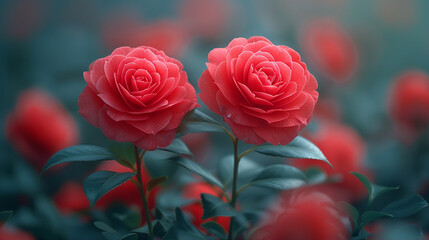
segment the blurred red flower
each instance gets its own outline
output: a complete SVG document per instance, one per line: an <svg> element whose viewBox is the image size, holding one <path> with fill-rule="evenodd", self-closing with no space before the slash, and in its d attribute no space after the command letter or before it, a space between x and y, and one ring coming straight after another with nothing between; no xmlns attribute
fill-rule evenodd
<svg viewBox="0 0 429 240"><path fill-rule="evenodd" d="M408 142L413 141L415 137L429 126L429 77L426 73L418 71L408 71L397 77L390 90L389 109L391 117L397 125L400 136L404 141Z"/></svg>
<svg viewBox="0 0 429 240"><path fill-rule="evenodd" d="M207 67L199 79L200 97L210 110L222 116L224 121L230 126L233 133L241 140L247 143L260 145L267 142L276 145L289 143L297 136L299 131L305 127L310 121L318 96L316 79L307 69L306 64L302 62L298 53L287 46L275 45L263 37L256 36L248 39L242 38L235 38L224 48L215 48L209 53Z"/></svg>
<svg viewBox="0 0 429 240"><path fill-rule="evenodd" d="M266 220L262 222L260 226L250 237L251 240L339 240L344 240L349 239L347 230L341 219L342 215L334 209L334 202L327 196L318 192L297 190L287 194L282 201L281 208L270 213Z"/></svg>
<svg viewBox="0 0 429 240"><path fill-rule="evenodd" d="M54 195L53 199L55 204L61 213L68 214L86 210L90 208L90 204L86 196L80 183L70 181L64 184L58 192Z"/></svg>
<svg viewBox="0 0 429 240"><path fill-rule="evenodd" d="M4 227L0 227L0 239L5 240L35 240L37 239L30 234L24 231L17 229L13 229L7 226L2 226Z"/></svg>
<svg viewBox="0 0 429 240"><path fill-rule="evenodd" d="M207 183L199 182L195 182L187 184L183 187L182 195L186 199L195 200L195 202L190 204L183 207L183 211L189 213L192 217L192 223L200 229L203 230L200 226L202 224L209 221L214 221L221 225L226 232L228 232L229 228L230 221L230 217L215 217L203 220L201 219L203 215L203 208L201 204L201 194L204 193L213 195L220 198L222 197L222 193L221 189Z"/></svg>
<svg viewBox="0 0 429 240"><path fill-rule="evenodd" d="M333 183L326 183L312 187L312 189L316 189L325 193L337 201L350 201L359 199L365 196L366 191L362 183L354 176L349 173L352 171L360 172L368 176L368 171L364 168L363 164L365 152L365 145L364 141L355 130L346 126L338 124L321 123L318 130L313 134L307 136L324 154L334 167L334 168L321 161L309 159L292 159L291 164L296 167L303 169L307 169L311 167L317 167L321 169L330 177L339 177L339 182Z"/></svg>
<svg viewBox="0 0 429 240"><path fill-rule="evenodd" d="M167 20L159 21L145 25L143 29L136 35L133 35L138 45L149 46L163 51L170 56L180 58L183 54L190 40L190 36L185 26L178 22Z"/></svg>
<svg viewBox="0 0 429 240"><path fill-rule="evenodd" d="M225 0L185 0L181 6L181 10L180 14L182 20L186 25L193 33L204 37L211 40L216 39L224 35L229 26L230 21L231 19L232 11L230 2Z"/></svg>
<svg viewBox="0 0 429 240"><path fill-rule="evenodd" d="M322 19L316 19L305 26L300 34L300 42L305 55L317 70L326 77L337 82L343 82L351 78L357 68L358 62L358 53L355 45L352 39L338 23L332 20Z"/></svg>
<svg viewBox="0 0 429 240"><path fill-rule="evenodd" d="M53 154L62 149L78 143L79 133L76 123L72 117L57 100L45 93L39 90L32 89L22 92L19 97L15 108L6 120L5 130L7 137L15 148L33 165L40 171L46 162Z"/></svg>
<svg viewBox="0 0 429 240"><path fill-rule="evenodd" d="M95 206L101 208L106 208L111 205L117 203L123 204L127 206L138 206L141 212L141 216L145 216L144 208L140 196L138 189L134 183L130 181L128 181L109 192L99 199ZM126 172L131 172L132 170L112 160L113 161L104 161L98 166L97 171L112 171L121 173ZM154 209L155 203L155 199L159 191L160 187L155 187L151 192L148 199L148 205L150 210ZM144 186L151 180L151 176L144 167L142 164L141 173ZM145 218L142 218L142 224L144 224L146 220ZM136 177L132 178L137 181Z"/></svg>

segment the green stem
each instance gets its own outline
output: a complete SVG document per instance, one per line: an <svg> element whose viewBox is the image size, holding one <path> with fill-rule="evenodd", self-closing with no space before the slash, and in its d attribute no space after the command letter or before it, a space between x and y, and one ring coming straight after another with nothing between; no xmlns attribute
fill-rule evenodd
<svg viewBox="0 0 429 240"><path fill-rule="evenodd" d="M240 158L238 154L238 139L234 136L235 137L231 137L234 147L234 165L233 174L232 193L232 198L230 202L230 205L235 209L237 198L238 197L237 192L237 186L238 170L239 162ZM233 238L233 218L231 218L229 229L228 240L232 240Z"/></svg>
<svg viewBox="0 0 429 240"><path fill-rule="evenodd" d="M142 164L143 156L146 151L143 151L141 155L139 157L139 152L137 147L135 146L134 145L134 149L137 167L136 175L137 179L137 187L138 189L143 203L145 215L147 221L149 232L149 239L152 240L154 239L153 228L152 219L150 213L150 211L148 205L148 200L146 194L146 187L143 183L141 172L141 168Z"/></svg>

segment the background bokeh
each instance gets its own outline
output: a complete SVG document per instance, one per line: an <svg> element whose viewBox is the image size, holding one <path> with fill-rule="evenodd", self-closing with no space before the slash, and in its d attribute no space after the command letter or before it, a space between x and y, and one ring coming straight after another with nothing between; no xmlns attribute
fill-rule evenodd
<svg viewBox="0 0 429 240"><path fill-rule="evenodd" d="M73 180L81 183L96 165L70 164L40 177L39 170L24 152L12 135L21 134L18 130L8 135L7 119L14 110L20 94L29 89L37 89L49 95L65 108L76 122L79 137L76 143L107 146L109 143L98 128L93 127L78 114L77 98L85 86L83 73L93 61L109 54L117 47L147 45L155 47L180 60L198 94L198 79L205 68L208 52L217 47L224 47L235 37L265 36L275 44L289 46L298 51L319 83L320 98L313 121L305 132L310 137L326 124L346 125L363 139L363 153L358 167L368 172L372 180L385 186L401 186L400 190L388 194L377 205L410 193L420 193L427 199L429 195L429 131L424 116L429 116L429 91L413 94L397 95L406 98L420 94L424 99L415 112L424 119L417 127L404 124L393 113L402 103L392 100L395 83L404 72L417 71L426 74L426 83L416 89L429 89L429 2L425 0L245 0L167 0L161 1L113 0L2 0L0 4L0 124L2 131L0 138L0 210L14 210L14 215L8 224L13 228L23 229L40 239L103 239L97 229L77 215L70 216L58 211L58 206L52 203L52 198L66 182ZM195 148L203 162L209 166L215 161L231 153L222 136L201 136L200 140L188 139L190 145L201 144ZM427 209L405 221L420 225L425 232L429 232L429 211ZM42 127L33 134L44 135ZM27 121L36 121L30 112Z"/></svg>

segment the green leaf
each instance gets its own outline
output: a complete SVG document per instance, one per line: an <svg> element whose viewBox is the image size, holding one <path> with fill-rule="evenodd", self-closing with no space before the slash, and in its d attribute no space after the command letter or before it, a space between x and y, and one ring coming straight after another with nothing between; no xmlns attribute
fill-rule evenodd
<svg viewBox="0 0 429 240"><path fill-rule="evenodd" d="M135 233L128 233L124 234L109 232L102 232L102 235L109 240L136 240L138 239L138 235Z"/></svg>
<svg viewBox="0 0 429 240"><path fill-rule="evenodd" d="M169 179L168 178L167 176L163 176L161 177L155 178L150 180L147 184L147 192L151 192L156 186Z"/></svg>
<svg viewBox="0 0 429 240"><path fill-rule="evenodd" d="M211 132L224 132L224 127L219 123L209 116L202 112L197 109L195 109L186 114L181 123L177 131L177 136L179 137L184 135L188 133Z"/></svg>
<svg viewBox="0 0 429 240"><path fill-rule="evenodd" d="M206 239L202 233L184 216L182 210L181 212L180 208L176 208L175 210L176 214L176 220L174 225L169 230L165 235L162 240L186 240L193 239L198 240L198 239L202 240L206 240Z"/></svg>
<svg viewBox="0 0 429 240"><path fill-rule="evenodd" d="M389 191L396 190L400 187L387 187L378 185L373 183L364 175L360 173L356 172L351 172L351 174L357 177L363 184L367 190L369 194L368 201L370 203L377 197Z"/></svg>
<svg viewBox="0 0 429 240"><path fill-rule="evenodd" d="M207 222L206 222L202 224L201 223L201 227L208 231L210 233L217 237L217 238L222 239L226 239L227 236L225 231L222 226L220 226L217 222L211 221Z"/></svg>
<svg viewBox="0 0 429 240"><path fill-rule="evenodd" d="M10 211L1 211L0 214L0 223L5 222L7 222L13 214L13 211L9 210Z"/></svg>
<svg viewBox="0 0 429 240"><path fill-rule="evenodd" d="M227 203L213 195L204 193L200 195L202 196L201 197L203 208L203 214L202 218L203 220L208 218L220 216L234 216L236 215L236 211Z"/></svg>
<svg viewBox="0 0 429 240"><path fill-rule="evenodd" d="M189 159L185 158L181 158L172 160L170 161L174 161L177 164L187 169L193 173L196 174L201 177L209 183L213 185L215 185L223 189L223 186L221 182L212 174L210 172L203 168L195 162Z"/></svg>
<svg viewBox="0 0 429 240"><path fill-rule="evenodd" d="M415 194L389 204L382 209L382 212L392 215L396 218L402 218L410 216L418 212L422 209L428 206L428 202L420 196L416 194Z"/></svg>
<svg viewBox="0 0 429 240"><path fill-rule="evenodd" d="M141 226L141 218L140 211L136 211L139 209L127 208L122 212L116 212L112 213L112 215L130 229L136 228L140 226Z"/></svg>
<svg viewBox="0 0 429 240"><path fill-rule="evenodd" d="M134 146L132 143L120 142L116 142L110 146L109 149L115 156L115 160L122 165L123 165L129 168L133 169L135 162L136 158L135 160Z"/></svg>
<svg viewBox="0 0 429 240"><path fill-rule="evenodd" d="M194 109L188 113L185 117L187 121L192 121L207 122L216 124L220 125L220 123L215 120L211 117L204 113L198 109Z"/></svg>
<svg viewBox="0 0 429 240"><path fill-rule="evenodd" d="M100 171L92 174L88 176L85 180L83 185L84 191L92 207L104 194L119 186L134 176L135 176L135 173L128 172L122 173L118 173L110 171Z"/></svg>
<svg viewBox="0 0 429 240"><path fill-rule="evenodd" d="M306 177L304 173L300 170L294 167L286 165L278 164L274 164L276 165L271 165L263 169L247 186L255 186L274 189L277 190L285 190L297 188L305 184L306 182Z"/></svg>
<svg viewBox="0 0 429 240"><path fill-rule="evenodd" d="M287 145L264 145L257 147L254 151L262 154L279 157L290 158L307 159L311 159L320 160L325 162L332 166L332 165L326 158L322 152L318 147L308 140L298 135L294 140Z"/></svg>
<svg viewBox="0 0 429 240"><path fill-rule="evenodd" d="M348 203L343 201L337 203L338 205L339 210L340 210L345 213L349 214L350 217L353 225L353 228L354 230L358 228L359 212L355 207Z"/></svg>
<svg viewBox="0 0 429 240"><path fill-rule="evenodd" d="M186 155L190 156L194 155L192 153L187 146L183 141L177 138L168 146L169 147L158 149L161 150L166 151L174 153Z"/></svg>
<svg viewBox="0 0 429 240"><path fill-rule="evenodd" d="M305 170L305 174L307 178L308 184L313 185L322 183L326 182L328 178L325 172L319 168L315 167L311 167Z"/></svg>
<svg viewBox="0 0 429 240"><path fill-rule="evenodd" d="M358 236L352 237L351 236L350 240L366 240L372 235L369 233L364 229L363 229L359 232Z"/></svg>
<svg viewBox="0 0 429 240"><path fill-rule="evenodd" d="M164 151L150 151L145 153L143 160L144 160L144 164L146 168L152 177L155 178L165 176L172 176L178 168L176 164L175 165L173 161L165 161L167 160L171 160L181 158L178 155L170 152Z"/></svg>
<svg viewBox="0 0 429 240"><path fill-rule="evenodd" d="M63 149L56 153L51 157L43 168L42 173L51 167L62 163L78 161L82 161L87 162L105 160L111 160L115 159L115 155L111 152L105 148L97 146L89 145L76 145L78 146L73 146Z"/></svg>
<svg viewBox="0 0 429 240"><path fill-rule="evenodd" d="M94 224L94 226L101 230L105 232L115 233L119 233L118 232L107 224L103 222L99 221L95 221L93 224Z"/></svg>
<svg viewBox="0 0 429 240"><path fill-rule="evenodd" d="M257 175L262 170L262 166L259 164L246 157L241 157L238 172L238 182L243 182L247 183ZM233 176L234 160L234 155L228 155L219 160L217 166L216 172L222 181L226 189L232 181Z"/></svg>
<svg viewBox="0 0 429 240"><path fill-rule="evenodd" d="M381 212L375 211L367 211L362 214L361 220L361 224L364 226L380 218L386 217L393 218L393 215Z"/></svg>

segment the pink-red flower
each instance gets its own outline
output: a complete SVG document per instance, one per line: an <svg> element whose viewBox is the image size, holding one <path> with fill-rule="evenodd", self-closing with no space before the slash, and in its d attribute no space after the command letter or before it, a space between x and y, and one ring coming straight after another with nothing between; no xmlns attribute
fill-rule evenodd
<svg viewBox="0 0 429 240"><path fill-rule="evenodd" d="M273 211L255 232L250 237L251 240L328 240L349 240L347 230L341 219L341 214L335 210L333 201L327 195L312 191L295 191L291 194L286 196L280 209Z"/></svg>
<svg viewBox="0 0 429 240"><path fill-rule="evenodd" d="M97 60L91 64L88 71L83 74L87 85L79 98L80 114L95 126L99 127L108 138L121 142L131 142L140 148L147 150L153 150L159 147L167 147L174 139L176 130L185 114L197 106L197 102L195 90L189 82L180 62L167 56L162 52L150 47L140 47L135 48L123 47L114 50L111 55Z"/></svg>
<svg viewBox="0 0 429 240"><path fill-rule="evenodd" d="M217 197L222 197L222 191L218 188L212 185L206 183L200 182L194 182L188 184L184 186L182 195L185 199L194 200L196 201L183 207L183 210L188 213L192 216L192 223L200 229L202 230L201 224L210 221L214 221L221 225L227 233L229 229L230 217L215 217L203 220L202 221L203 212L203 208L201 204L201 193L209 194L213 195Z"/></svg>
<svg viewBox="0 0 429 240"><path fill-rule="evenodd" d="M305 54L317 70L327 78L340 82L348 80L354 73L357 67L358 61L358 54L353 40L337 22L331 20L321 19L316 19L305 27L301 34L300 41Z"/></svg>
<svg viewBox="0 0 429 240"><path fill-rule="evenodd" d="M401 135L405 141L412 141L417 135L417 134L425 129L429 126L429 77L426 73L418 71L409 71L402 74L397 78L390 91L389 108L390 114L397 125Z"/></svg>
<svg viewBox="0 0 429 240"><path fill-rule="evenodd" d="M14 110L8 117L6 121L5 130L6 135L16 149L33 165L39 170L43 167L46 162L53 154L62 149L78 143L79 135L79 131L73 118L56 99L39 90L34 89L21 92Z"/></svg>
<svg viewBox="0 0 429 240"><path fill-rule="evenodd" d="M305 170L311 167L317 167L321 169L330 177L339 178L339 182L328 183L315 186L315 188L328 194L335 200L350 201L358 199L366 195L366 191L362 183L354 176L350 174L351 170L367 174L367 170L364 168L363 163L365 152L365 145L363 140L358 133L351 128L338 124L332 124L324 123L319 126L318 131L311 135L307 136L324 154L334 167L333 168L321 161L309 159L295 159L291 161L292 165Z"/></svg>
<svg viewBox="0 0 429 240"><path fill-rule="evenodd" d="M261 144L268 142L275 145L288 143L296 137L299 131L309 123L318 96L317 83L314 77L307 69L306 64L302 62L298 53L289 47L273 45L268 39L262 37L253 37L249 39L241 38L233 39L226 48L216 48L209 53L207 67L200 78L199 85L201 92L198 97L214 112L222 116L224 120L231 128L238 139L242 139L248 144Z"/></svg>

